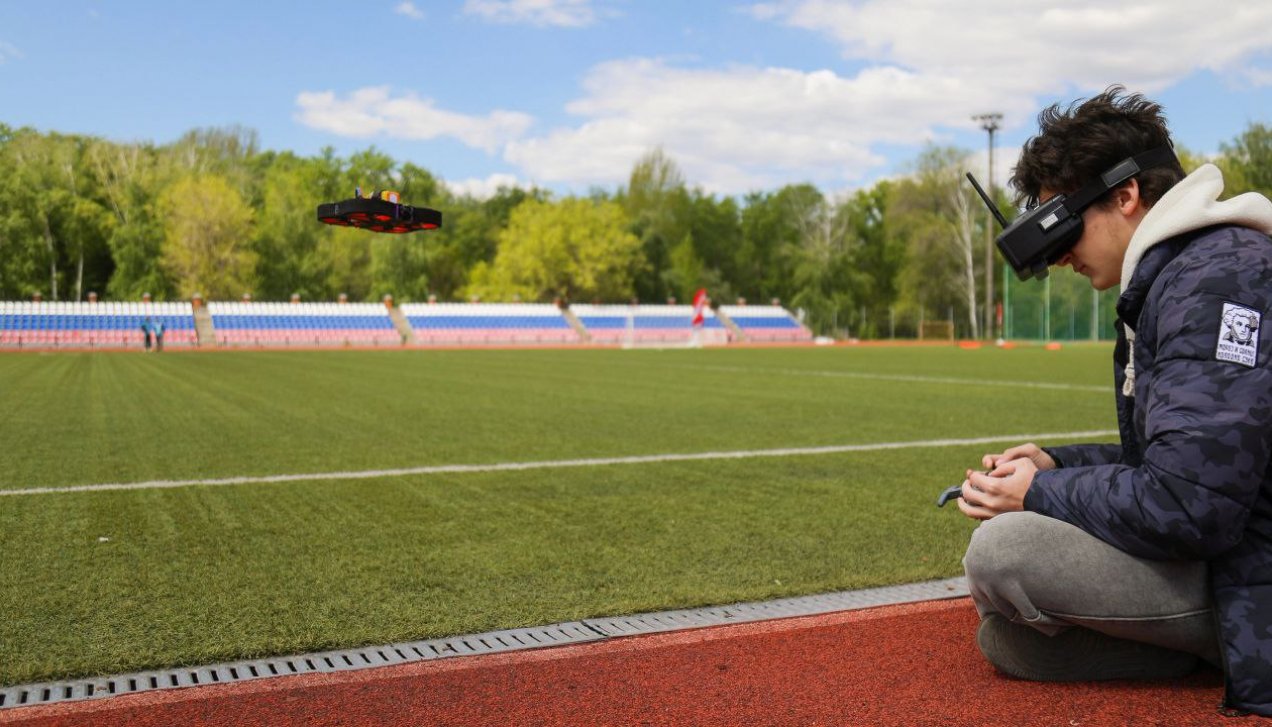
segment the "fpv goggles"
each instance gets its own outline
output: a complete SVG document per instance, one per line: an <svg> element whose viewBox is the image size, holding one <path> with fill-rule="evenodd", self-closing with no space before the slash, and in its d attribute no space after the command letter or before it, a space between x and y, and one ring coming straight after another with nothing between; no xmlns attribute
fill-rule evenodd
<svg viewBox="0 0 1272 727"><path fill-rule="evenodd" d="M1009 224L969 171L967 177L1003 230L996 240L997 247L1021 280L1046 278L1049 266L1060 260L1081 238L1083 230L1082 212L1103 195L1142 171L1175 162L1176 157L1171 146L1162 146L1125 159L1069 196L1058 194L1039 205L1033 206Z"/></svg>

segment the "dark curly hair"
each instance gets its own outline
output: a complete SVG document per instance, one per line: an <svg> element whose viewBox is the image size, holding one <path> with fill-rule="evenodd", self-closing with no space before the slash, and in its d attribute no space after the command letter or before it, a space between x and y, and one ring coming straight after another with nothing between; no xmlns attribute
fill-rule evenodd
<svg viewBox="0 0 1272 727"><path fill-rule="evenodd" d="M1131 156L1164 145L1172 145L1161 106L1139 94L1127 94L1124 87L1114 84L1097 96L1084 100L1075 100L1066 109L1055 103L1039 114L1039 134L1026 141L1009 183L1017 190L1017 204L1028 205L1036 203L1043 189L1071 195L1089 181ZM1146 207L1150 207L1186 175L1176 160L1174 163L1148 169L1135 176L1140 188L1140 195ZM1107 195L1096 203L1103 204L1108 199Z"/></svg>

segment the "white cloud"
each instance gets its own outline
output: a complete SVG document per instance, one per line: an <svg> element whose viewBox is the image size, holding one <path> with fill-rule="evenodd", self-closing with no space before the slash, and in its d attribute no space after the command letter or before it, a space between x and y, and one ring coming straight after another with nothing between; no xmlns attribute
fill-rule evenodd
<svg viewBox="0 0 1272 727"><path fill-rule="evenodd" d="M591 4L591 0L466 0L463 9L465 13L479 16L489 21L500 23L517 24L524 23L537 26L581 27L592 24L596 19L596 12Z"/></svg>
<svg viewBox="0 0 1272 727"><path fill-rule="evenodd" d="M523 113L501 110L495 110L484 116L466 115L437 108L431 99L422 99L410 93L397 97L391 96L388 87L369 87L355 90L342 100L333 91L299 93L296 100L298 108L296 119L307 126L344 136L364 138L381 135L410 140L428 140L444 137L454 138L469 146L493 153L502 145L521 136L533 122L533 118Z"/></svg>
<svg viewBox="0 0 1272 727"><path fill-rule="evenodd" d="M0 66L11 60L21 60L25 55L16 47L9 43L0 40Z"/></svg>
<svg viewBox="0 0 1272 727"><path fill-rule="evenodd" d="M681 166L687 178L715 192L738 193L795 181L809 181L834 187L851 185L885 160L872 148L879 143L911 144L935 137L935 119L965 119L994 100L974 85L956 79L924 77L895 67L869 68L850 78L825 70L807 72L777 68L681 69L657 60L641 59L606 63L594 68L584 81L585 95L568 106L570 112L586 119L579 127L557 129L547 136L510 142L504 156L538 180L578 183L623 182L635 160L659 145Z"/></svg>
<svg viewBox="0 0 1272 727"><path fill-rule="evenodd" d="M394 9L395 13L405 16L414 20L423 20L425 16L424 12L415 6L411 0L402 0Z"/></svg>
<svg viewBox="0 0 1272 727"><path fill-rule="evenodd" d="M749 7L750 12L757 20L766 21L772 20L782 15L785 10L782 4L778 3L758 3Z"/></svg>
<svg viewBox="0 0 1272 727"><path fill-rule="evenodd" d="M867 0L861 3L838 0L790 0L751 6L754 17L827 34L840 43L845 57L907 68L922 76L954 77L985 86L998 96L1051 94L1100 90L1115 81L1145 92L1158 91L1201 69L1227 73L1239 70L1252 56L1271 48L1272 4L1218 1L1160 0L1109 4L1103 0L1072 0L1047 7L1010 0L970 0L958 3L934 3L927 0Z"/></svg>
<svg viewBox="0 0 1272 727"><path fill-rule="evenodd" d="M970 0L958 4L923 0L779 0L750 5L752 17L825 34L838 43L852 70L800 70L746 66L706 69L676 67L662 60L640 59L609 62L593 68L584 80L582 95L566 108L581 121L538 137L510 141L504 156L533 178L575 184L622 183L638 156L659 145L682 166L687 178L718 192L738 192L807 180L829 188L852 186L877 171L882 162L881 146L946 142L954 131L976 131L972 115L993 111L1004 113L1004 131L1031 126L1043 99L1080 96L1118 82L1151 95L1205 68L1257 86L1272 81L1272 70L1257 67L1272 46L1272 3L1168 1L1110 5L1102 0L1072 0L1049 8L1013 0ZM1009 167L1000 147L994 177L1001 185Z"/></svg>
<svg viewBox="0 0 1272 727"><path fill-rule="evenodd" d="M484 178L472 178L456 181L446 181L444 185L457 195L463 195L482 200L491 198L502 188L514 188L518 187L530 189L533 185L519 181L515 175L501 173L497 173Z"/></svg>
<svg viewBox="0 0 1272 727"><path fill-rule="evenodd" d="M1272 86L1272 68L1247 67L1241 73L1250 85L1255 87Z"/></svg>

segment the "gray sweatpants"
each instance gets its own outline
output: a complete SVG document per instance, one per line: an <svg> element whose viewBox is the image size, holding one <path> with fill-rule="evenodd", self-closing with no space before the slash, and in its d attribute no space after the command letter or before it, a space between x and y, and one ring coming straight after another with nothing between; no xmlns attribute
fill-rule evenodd
<svg viewBox="0 0 1272 727"><path fill-rule="evenodd" d="M1219 650L1204 561L1153 561L1132 556L1067 523L1028 511L1002 514L982 523L973 533L964 562L971 594L981 617L994 612L1052 635L1072 626L1085 627L1104 634L1194 654L1214 664L1219 664Z"/></svg>

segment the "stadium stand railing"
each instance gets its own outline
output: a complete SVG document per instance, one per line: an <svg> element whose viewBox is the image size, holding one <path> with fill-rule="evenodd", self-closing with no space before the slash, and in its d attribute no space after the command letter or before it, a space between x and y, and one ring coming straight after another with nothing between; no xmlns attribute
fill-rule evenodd
<svg viewBox="0 0 1272 727"><path fill-rule="evenodd" d="M719 310L732 321L742 332L745 341L756 342L811 342L814 338L812 332L804 326L787 310L779 306L722 306Z"/></svg>
<svg viewBox="0 0 1272 727"><path fill-rule="evenodd" d="M46 302L0 301L0 348L144 348L141 326L148 318L152 323L162 322L164 326L164 346L189 346L197 343L191 303L115 302Z"/></svg>
<svg viewBox="0 0 1272 727"><path fill-rule="evenodd" d="M290 346L401 345L403 341L384 305L371 303L209 302L208 308L218 346Z"/></svg>
<svg viewBox="0 0 1272 727"><path fill-rule="evenodd" d="M717 345L729 343L730 333L710 308L705 309L703 327L697 332L692 324L693 307L688 305L607 305L579 304L570 306L571 312L576 316L594 342L627 345L690 344Z"/></svg>
<svg viewBox="0 0 1272 727"><path fill-rule="evenodd" d="M514 344L526 345L579 343L581 339L557 307L549 304L454 303L410 303L400 306L400 310L412 329L416 343L425 345Z"/></svg>

